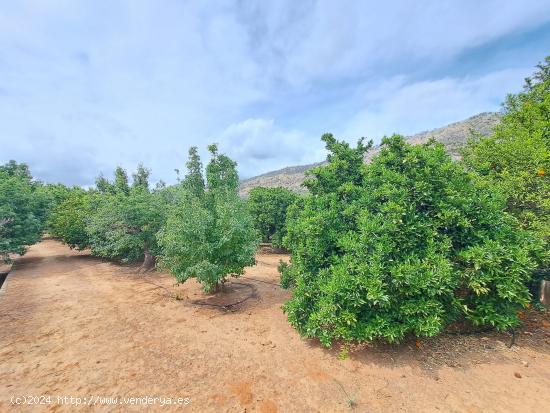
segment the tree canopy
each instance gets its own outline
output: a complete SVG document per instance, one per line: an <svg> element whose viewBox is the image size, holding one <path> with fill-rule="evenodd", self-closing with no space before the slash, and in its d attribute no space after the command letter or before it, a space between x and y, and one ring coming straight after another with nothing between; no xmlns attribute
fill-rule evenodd
<svg viewBox="0 0 550 413"><path fill-rule="evenodd" d="M106 179L102 180L98 186L101 196L92 196L90 200L93 211L85 220L88 242L93 254L101 257L120 260L124 262L133 262L145 259L144 266L148 268L154 264L154 258L159 254L156 233L164 224L167 210L166 199L156 192L150 192L148 180L150 171L139 163L137 170L133 175L132 187L128 187L127 174L121 167L116 169L114 184L110 184ZM104 191L104 187L114 189Z"/></svg>
<svg viewBox="0 0 550 413"><path fill-rule="evenodd" d="M39 192L40 184L33 181L28 165L11 161L4 165L0 166L0 258L5 261L10 261L9 254L24 254L27 247L39 241L44 227L47 214L48 203L43 192Z"/></svg>
<svg viewBox="0 0 550 413"><path fill-rule="evenodd" d="M495 186L499 186L507 197L507 209L517 217L525 228L539 232L550 242L550 56L545 59L531 78L527 78L522 93L508 95L504 105L504 114L501 122L490 136L472 140L464 150L464 160L471 169L488 178Z"/></svg>
<svg viewBox="0 0 550 413"><path fill-rule="evenodd" d="M545 239L546 246L537 256L538 268L530 285L532 292L537 295L541 280L550 276L550 90L550 55L545 61L537 66L537 70L531 78L527 78L522 92L508 95L503 105L504 112L501 123L497 127L492 135L471 140L463 152L465 162L468 167L488 180L492 186L502 191L506 197L506 210L518 218L523 228Z"/></svg>
<svg viewBox="0 0 550 413"><path fill-rule="evenodd" d="M181 283L194 276L201 283L206 291L215 292L225 281L227 276L238 276L243 273L245 266L253 265L258 238L244 200L238 197L238 176L236 170L236 163L225 155L219 154L216 145L209 145L211 159L206 168L206 179L204 179L201 163L196 148L191 148L189 152L188 172L184 180L180 183L176 197L177 201L172 206L169 212L166 224L157 236L162 250L161 262L176 278Z"/></svg>
<svg viewBox="0 0 550 413"><path fill-rule="evenodd" d="M256 187L251 190L248 197L248 205L253 218L256 230L260 233L263 242L272 242L274 246L281 246L283 237L286 235L286 217L288 207L294 203L298 198L297 194L285 188L276 188Z"/></svg>
<svg viewBox="0 0 550 413"><path fill-rule="evenodd" d="M71 247L81 249L89 247L93 255L128 262L144 260L143 269L150 269L154 265L155 257L159 254L156 233L164 225L169 199L161 188L150 193L148 179L150 172L140 164L133 176L133 184L129 185L127 172L121 167L115 168L114 179L112 183L101 174L96 180L96 189L87 191L81 189L72 191L68 198L54 209L50 221L51 233Z"/></svg>
<svg viewBox="0 0 550 413"><path fill-rule="evenodd" d="M49 227L50 235L59 239L65 243L71 248L82 250L86 248L90 245L89 237L86 229L87 221L92 214L92 194L80 189L73 189L67 198L54 208L49 219Z"/></svg>
<svg viewBox="0 0 550 413"><path fill-rule="evenodd" d="M132 186L133 189L138 189L144 191L149 191L149 178L151 171L143 166L144 165L140 163L138 166L137 171L132 175L133 179Z"/></svg>
<svg viewBox="0 0 550 413"><path fill-rule="evenodd" d="M118 166L115 170L115 176L113 184L114 191L121 194L128 195L130 190L127 173L122 167Z"/></svg>
<svg viewBox="0 0 550 413"><path fill-rule="evenodd" d="M454 320L467 320L477 325L490 325L504 330L518 324L517 309L527 304L530 297L525 283L535 265L531 253L541 245L519 228L516 219L505 212L505 198L446 154L443 146L432 141L424 145L410 146L398 135L383 139L383 148L370 165L364 165L362 161L366 147L361 140L355 149L329 135L323 135L329 152L328 165L314 169L306 183L312 195L305 198L300 207L291 207L287 219L288 233L283 242L291 250L291 265L281 264L283 286L295 286L291 299L284 308L292 325L305 337L316 337L329 346L334 340L359 341L381 339L391 342L398 341L406 335L433 336Z"/></svg>

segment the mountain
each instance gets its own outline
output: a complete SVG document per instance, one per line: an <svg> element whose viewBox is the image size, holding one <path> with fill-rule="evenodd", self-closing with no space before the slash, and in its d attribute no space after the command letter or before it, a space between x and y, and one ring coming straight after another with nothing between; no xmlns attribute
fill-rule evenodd
<svg viewBox="0 0 550 413"><path fill-rule="evenodd" d="M443 144L451 156L456 159L460 157L459 152L460 148L464 145L474 132L484 136L489 135L500 120L501 114L493 112L484 112L459 122L453 123L443 127L428 131L421 132L406 138L411 144L419 144L427 142L432 137ZM316 166L324 164L324 162L305 165L288 167L249 178L241 181L239 190L241 196L246 196L251 189L258 186L269 187L284 187L300 193L307 192L301 185L304 179L306 171ZM369 162L380 150L379 145L367 153L365 157L365 162Z"/></svg>

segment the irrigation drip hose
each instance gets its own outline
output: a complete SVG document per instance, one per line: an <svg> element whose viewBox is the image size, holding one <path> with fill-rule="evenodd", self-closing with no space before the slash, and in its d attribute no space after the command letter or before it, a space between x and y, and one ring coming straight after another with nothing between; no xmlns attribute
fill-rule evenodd
<svg viewBox="0 0 550 413"><path fill-rule="evenodd" d="M225 304L221 304L209 303L202 301L191 301L192 304L202 306L209 306L223 309L227 311L233 307L243 303L248 300L255 297L255 292L251 292L247 297L233 303ZM141 280L149 284L156 286L157 288L161 288L168 292L169 296L173 298L172 292L166 287L153 282L144 278ZM254 287L248 284L240 283L232 281L232 284L242 285L249 288L253 290Z"/></svg>
<svg viewBox="0 0 550 413"><path fill-rule="evenodd" d="M511 348L514 344L515 346L516 336L516 330L514 329L511 330L512 336L511 341L509 345L508 344L508 348Z"/></svg>
<svg viewBox="0 0 550 413"><path fill-rule="evenodd" d="M170 290L166 287L153 282L144 278L141 280L149 284L154 285L158 288L161 288L168 292L170 295L172 294Z"/></svg>
<svg viewBox="0 0 550 413"><path fill-rule="evenodd" d="M231 283L234 284L242 285L251 289L252 291L248 296L243 299L233 303L227 304L219 304L209 303L202 301L192 301L192 304L205 306L209 306L219 308L221 308L227 311L231 309L232 307L236 306L245 302L251 298L254 298L256 295L254 291L254 287L248 284L241 283L232 281L234 282Z"/></svg>
<svg viewBox="0 0 550 413"><path fill-rule="evenodd" d="M266 281L253 278L242 276L238 277L241 278L246 279L263 283L273 285L279 287L280 287L280 284Z"/></svg>
<svg viewBox="0 0 550 413"><path fill-rule="evenodd" d="M477 335L493 331L496 329L493 327L487 327L485 328L473 331L443 331L443 333L441 334L454 335L464 336L471 335Z"/></svg>
<svg viewBox="0 0 550 413"><path fill-rule="evenodd" d="M255 297L255 293L253 292L243 299L229 304L219 304L209 303L202 301L191 301L192 304L202 306L208 306L217 308L221 308L227 311L233 307L243 303L252 298ZM153 282L144 278L143 277L143 281L147 283L163 289L168 292L170 297L172 297L172 292L166 287ZM255 281L280 287L279 284L248 277L242 276L239 278ZM516 331L512 329L511 333L512 335L510 344L507 346L510 348L516 344ZM490 327L481 330L470 333L475 335L491 331L494 329ZM231 282L231 283L245 286L252 289L254 288L251 285L234 281ZM454 332L448 331L444 334L455 335L464 335L464 332Z"/></svg>

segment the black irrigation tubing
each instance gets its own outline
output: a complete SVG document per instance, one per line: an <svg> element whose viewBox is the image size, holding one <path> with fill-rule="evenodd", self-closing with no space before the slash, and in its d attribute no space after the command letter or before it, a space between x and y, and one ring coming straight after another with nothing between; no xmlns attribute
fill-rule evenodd
<svg viewBox="0 0 550 413"><path fill-rule="evenodd" d="M341 389L347 398L350 399L350 397L349 395L342 384L341 385L340 381L335 378L333 378L333 381L338 384Z"/></svg>
<svg viewBox="0 0 550 413"><path fill-rule="evenodd" d="M281 287L280 284L266 281L253 278L242 276L238 277L241 278L255 281L276 286Z"/></svg>
<svg viewBox="0 0 550 413"><path fill-rule="evenodd" d="M512 336L510 344L509 343L508 348L510 348L517 343L515 343L516 339L516 331L515 329L511 329L511 332Z"/></svg>
<svg viewBox="0 0 550 413"><path fill-rule="evenodd" d="M333 378L333 381L337 383L345 395L347 399L349 406L353 408L355 406L355 402L353 398L351 398L340 381L335 378Z"/></svg>
<svg viewBox="0 0 550 413"><path fill-rule="evenodd" d="M218 304L210 303L199 301L191 301L192 304L202 306L209 306L223 309L228 310L233 307L237 305L241 304L254 297L255 297L255 293L253 293L243 299L233 303L227 304ZM147 278L142 278L142 281L146 283L151 284L157 287L157 288L161 288L168 292L169 296L172 297L172 292L166 287L158 284L146 279ZM243 283L232 281L231 283L245 286L254 289L251 285ZM266 281L252 279L254 278L242 277L245 278L261 282L265 282ZM268 284L273 284L272 282Z"/></svg>
<svg viewBox="0 0 550 413"><path fill-rule="evenodd" d="M251 298L255 297L255 293L252 293L243 299L233 303L227 304L216 304L199 301L195 301L191 303L197 305L209 306L219 308L221 308L227 311L228 310L237 305L241 304L245 302ZM245 286L250 288L253 289L252 285L242 283L234 282L231 283Z"/></svg>
<svg viewBox="0 0 550 413"><path fill-rule="evenodd" d="M496 331L494 327L485 327L485 328L474 331L443 331L442 334L450 335L465 336L475 336L486 333Z"/></svg>
<svg viewBox="0 0 550 413"><path fill-rule="evenodd" d="M248 299L253 298L256 294L251 294L243 299L233 303L227 304L216 304L197 301L191 303L200 306L209 306L226 310L230 309L230 308L243 303L247 301ZM473 335L482 334L494 330L493 326L484 329L468 333L460 332L454 332L448 331L444 334L455 335ZM147 283L154 285L158 288L161 288L168 292L170 297L172 297L172 292L166 287L155 283L144 278L142 280ZM253 278L249 277L241 276L240 278L246 279L276 286L280 287L280 284L274 283ZM511 341L508 347L511 348L515 344L516 338L516 332L513 328L511 332L512 336ZM246 286L252 288L250 285L233 281L231 281L232 284L236 284Z"/></svg>
<svg viewBox="0 0 550 413"><path fill-rule="evenodd" d="M168 292L170 296L172 296L172 292L166 287L158 284L146 279L147 278L142 278L142 282L143 281L146 283L154 285L158 288L161 288Z"/></svg>
<svg viewBox="0 0 550 413"><path fill-rule="evenodd" d="M489 332L495 331L497 330L493 327L487 327L485 328L477 331L471 332L462 332L450 331L444 332L444 334L453 335L477 335ZM508 331L512 335L510 343L508 344L508 348L510 348L516 344L517 334L516 329L512 329Z"/></svg>
<svg viewBox="0 0 550 413"><path fill-rule="evenodd" d="M234 303L227 304L221 305L223 304L217 304L202 302L197 301L191 302L192 304L202 306L208 306L212 307L221 308L227 311L231 309L231 308L244 302L251 298L251 296L249 296L241 300Z"/></svg>

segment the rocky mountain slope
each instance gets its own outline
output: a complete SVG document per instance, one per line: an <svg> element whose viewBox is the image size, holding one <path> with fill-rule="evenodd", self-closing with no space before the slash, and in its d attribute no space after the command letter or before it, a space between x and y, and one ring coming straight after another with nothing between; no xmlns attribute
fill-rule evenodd
<svg viewBox="0 0 550 413"><path fill-rule="evenodd" d="M423 132L407 137L408 141L413 144L419 144L424 143L432 137L444 144L450 155L454 158L459 158L459 150L475 132L481 135L487 135L491 133L493 129L500 121L500 113L486 112L474 116L462 121L450 124L446 126L429 131ZM240 188L240 192L241 196L246 196L251 189L258 186L269 187L284 187L300 193L307 191L301 185L304 179L306 171L324 162L306 165L289 167L267 173L241 181ZM365 161L368 162L379 152L380 147L374 147L365 157Z"/></svg>

